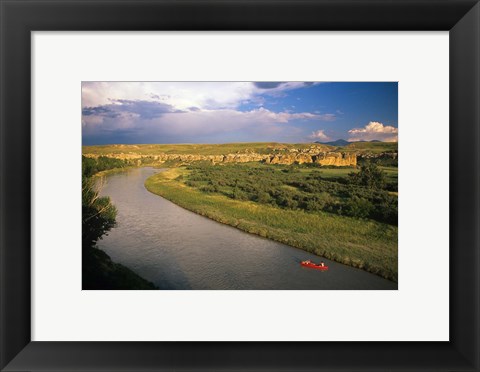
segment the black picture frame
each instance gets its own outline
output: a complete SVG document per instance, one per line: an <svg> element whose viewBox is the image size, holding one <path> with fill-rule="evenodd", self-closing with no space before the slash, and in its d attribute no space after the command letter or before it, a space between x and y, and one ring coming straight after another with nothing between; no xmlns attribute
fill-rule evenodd
<svg viewBox="0 0 480 372"><path fill-rule="evenodd" d="M117 0L85 1L69 0L0 0L1 51L0 186L0 281L0 368L4 371L52 371L253 370L287 371L326 370L378 371L383 370L418 370L480 371L479 278L479 236L480 62L480 6L476 0L318 0L203 1L185 0ZM31 342L31 276L30 272L31 224L31 32L38 30L62 31L67 30L291 30L449 30L450 53L450 342L164 342Z"/></svg>

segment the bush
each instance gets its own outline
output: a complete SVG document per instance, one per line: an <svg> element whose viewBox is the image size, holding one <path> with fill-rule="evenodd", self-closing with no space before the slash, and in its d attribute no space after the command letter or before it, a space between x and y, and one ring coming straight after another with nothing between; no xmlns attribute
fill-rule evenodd
<svg viewBox="0 0 480 372"><path fill-rule="evenodd" d="M343 178L322 178L320 172L313 170L309 172L300 172L296 166L272 165L232 164L213 165L209 164L192 164L187 168L192 172L186 177L185 184L205 192L223 194L237 200L248 200L262 204L270 204L286 209L300 209L314 213L320 211L359 218L368 218L391 224L397 224L397 196L388 194L384 189L392 190L397 185L392 182L388 185L385 181L385 174L374 164L367 164L362 167L359 173L355 173Z"/></svg>
<svg viewBox="0 0 480 372"><path fill-rule="evenodd" d="M360 172L355 173L355 172L350 173L349 176L352 184L371 188L376 189L384 189L386 184L386 177L384 172L374 163L370 162L366 162L365 164L360 167Z"/></svg>
<svg viewBox="0 0 480 372"><path fill-rule="evenodd" d="M95 189L94 181L90 178L84 177L82 181L82 247L85 249L91 248L95 246L97 241L115 225L116 209L114 205L110 203L110 198L106 197L99 197L98 193Z"/></svg>
<svg viewBox="0 0 480 372"><path fill-rule="evenodd" d="M345 215L358 218L366 218L370 216L374 208L373 204L369 200L355 196L348 200L344 205L343 211Z"/></svg>

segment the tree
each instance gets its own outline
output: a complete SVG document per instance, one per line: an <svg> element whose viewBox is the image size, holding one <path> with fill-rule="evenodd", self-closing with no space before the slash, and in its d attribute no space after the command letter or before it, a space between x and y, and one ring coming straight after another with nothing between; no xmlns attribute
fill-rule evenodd
<svg viewBox="0 0 480 372"><path fill-rule="evenodd" d="M94 159L83 156L82 157L82 176L85 177L89 177L96 173L97 171L97 161Z"/></svg>
<svg viewBox="0 0 480 372"><path fill-rule="evenodd" d="M361 218L365 218L369 217L374 207L367 199L361 198L357 196L354 196L348 200L345 204L344 209L345 214L354 217Z"/></svg>
<svg viewBox="0 0 480 372"><path fill-rule="evenodd" d="M367 162L361 166L360 171L356 173L352 171L349 175L350 181L354 184L367 187L374 189L384 189L386 185L386 179L385 174L375 163Z"/></svg>
<svg viewBox="0 0 480 372"><path fill-rule="evenodd" d="M82 245L83 249L92 248L101 237L115 225L115 219L117 210L108 197L99 197L98 191L96 189L94 180L90 177L83 176L82 179Z"/></svg>

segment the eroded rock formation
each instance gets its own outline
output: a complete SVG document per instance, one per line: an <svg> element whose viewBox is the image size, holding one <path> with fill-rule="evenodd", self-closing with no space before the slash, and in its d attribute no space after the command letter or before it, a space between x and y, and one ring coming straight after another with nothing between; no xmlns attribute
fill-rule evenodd
<svg viewBox="0 0 480 372"><path fill-rule="evenodd" d="M209 161L213 163L235 163L258 162L264 162L268 164L282 164L286 165L295 164L314 163L329 166L357 166L357 155L353 153L329 152L321 151L321 148L312 147L305 149L290 149L287 151L274 151L277 153L267 154L261 154L250 151L239 153L231 153L223 155L174 154L167 154L163 153L146 155L133 152L126 153L104 154L101 155L88 153L83 154L86 156L95 158L99 156L103 156L134 161L144 158L149 158L159 163L167 161L178 161L184 163L190 163L196 161Z"/></svg>

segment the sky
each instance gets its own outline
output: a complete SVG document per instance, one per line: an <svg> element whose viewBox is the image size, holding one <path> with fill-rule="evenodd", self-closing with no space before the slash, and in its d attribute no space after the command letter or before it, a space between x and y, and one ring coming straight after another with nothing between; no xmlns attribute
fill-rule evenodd
<svg viewBox="0 0 480 372"><path fill-rule="evenodd" d="M394 82L82 82L82 145L127 144L266 142L294 143L325 142L341 139L350 141L373 140L392 142L398 141L398 84Z"/></svg>

